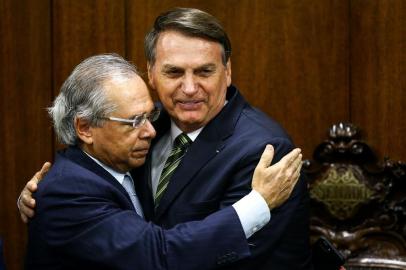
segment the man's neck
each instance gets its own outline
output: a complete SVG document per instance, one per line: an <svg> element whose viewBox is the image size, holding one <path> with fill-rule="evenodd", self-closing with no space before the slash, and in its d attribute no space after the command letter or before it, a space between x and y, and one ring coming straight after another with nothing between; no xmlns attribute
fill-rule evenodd
<svg viewBox="0 0 406 270"><path fill-rule="evenodd" d="M186 132L180 129L172 119L171 122L171 130L170 128L171 141L173 142L178 135L182 133L186 133L191 140L194 141L200 133L204 127L204 126L190 132Z"/></svg>
<svg viewBox="0 0 406 270"><path fill-rule="evenodd" d="M94 160L100 165L104 168L110 168L108 169L117 172L115 173L124 174L126 173L130 170L125 170L112 166L98 157L90 147L87 147L87 145L82 145L84 146L80 146L80 148L83 152Z"/></svg>

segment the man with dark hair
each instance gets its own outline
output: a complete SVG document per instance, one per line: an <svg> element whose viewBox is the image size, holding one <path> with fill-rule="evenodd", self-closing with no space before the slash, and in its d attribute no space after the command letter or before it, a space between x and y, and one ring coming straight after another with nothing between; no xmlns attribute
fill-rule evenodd
<svg viewBox="0 0 406 270"><path fill-rule="evenodd" d="M146 219L161 225L165 228L171 228L179 223L201 219L216 211L227 207L251 191L251 180L256 165L266 144L272 144L275 150L275 161L279 160L293 148L293 144L288 136L278 123L247 103L236 87L231 84L231 43L225 31L216 18L201 10L188 8L176 8L158 16L151 31L145 37L145 52L148 63L148 76L150 86L156 90L163 107L163 111L156 124L157 136L152 143L152 149L145 166L136 170L135 174L142 177L136 184ZM287 202L273 210L270 223L249 240L250 244L251 257L232 265L229 269L276 269L280 270L311 269L311 256L309 244L309 218L307 184L302 176ZM171 167L173 145L176 137L181 133L186 133L189 148L175 168ZM27 187L22 193L20 207L24 214L32 215L33 203L30 198L30 191ZM33 182L26 187L32 186L31 191L36 189Z"/></svg>
<svg viewBox="0 0 406 270"><path fill-rule="evenodd" d="M148 63L148 74L151 87L155 89L165 110L157 127L158 134L152 149L152 154L143 171L145 181L141 181L140 192L147 217L157 223L169 228L178 223L202 218L215 211L231 204L249 192L252 174L261 154L261 150L267 144L272 144L275 149L275 159L278 160L292 149L293 145L288 136L276 122L258 110L250 106L231 83L231 43L225 31L216 18L207 13L196 9L178 8L162 14L156 19L153 27L145 39L145 52ZM273 210L270 224L249 240L252 254L250 258L233 265L229 269L276 269L280 270L311 269L311 256L309 240L309 219L307 185L305 179L301 177L290 199L279 208ZM160 186L160 175L173 140L178 132L187 132L194 141L177 169L172 176L167 187L161 193ZM170 118L165 118L167 112Z"/></svg>
<svg viewBox="0 0 406 270"><path fill-rule="evenodd" d="M253 177L253 191L233 205L208 216L203 220L179 224L173 228L165 230L143 219L144 214L139 202L129 171L144 164L151 141L156 135L152 122L158 118L159 112L155 108L146 85L137 73L135 67L117 55L96 55L85 60L77 66L62 86L60 93L49 110L58 139L69 147L59 152L54 165L41 182L35 195L38 203L37 214L29 224L29 236L26 263L26 269L44 270L49 269L186 269L212 269L219 265L226 265L250 255L247 239L251 236L253 226L261 227L269 221L269 208L277 207L288 197L298 179L301 162L300 151L296 149L281 162L269 168L272 157L272 147L268 147ZM249 213L243 210L253 204L258 206Z"/></svg>

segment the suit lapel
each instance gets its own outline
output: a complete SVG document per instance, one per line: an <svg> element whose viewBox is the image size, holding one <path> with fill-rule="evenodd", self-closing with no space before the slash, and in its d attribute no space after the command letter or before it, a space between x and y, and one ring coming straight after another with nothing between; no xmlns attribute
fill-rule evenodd
<svg viewBox="0 0 406 270"><path fill-rule="evenodd" d="M102 179L108 182L122 192L127 198L132 206L131 200L128 194L122 185L109 173L83 152L80 148L76 147L70 147L59 153L61 155L75 163L83 167L99 176Z"/></svg>
<svg viewBox="0 0 406 270"><path fill-rule="evenodd" d="M216 155L217 150L222 147L222 143L217 134L209 130L208 132L202 132L190 147L172 176L165 193L163 196L157 209L155 217L157 221L176 197L193 178L196 173L211 159Z"/></svg>
<svg viewBox="0 0 406 270"><path fill-rule="evenodd" d="M155 220L158 220L167 209L173 201L185 188L193 179L196 174L225 147L225 139L233 134L236 123L240 115L245 102L242 97L234 87L230 87L228 90L227 97L228 103L223 109L202 131L190 147L172 176L166 191L161 200L155 215Z"/></svg>

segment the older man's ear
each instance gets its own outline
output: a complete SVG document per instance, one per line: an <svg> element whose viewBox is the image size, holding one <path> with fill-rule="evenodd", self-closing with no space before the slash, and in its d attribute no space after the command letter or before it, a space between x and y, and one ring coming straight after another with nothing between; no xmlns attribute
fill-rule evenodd
<svg viewBox="0 0 406 270"><path fill-rule="evenodd" d="M89 145L93 143L92 129L87 121L81 118L77 117L76 117L74 121L75 128L77 135L80 139L80 140L86 144L90 144Z"/></svg>

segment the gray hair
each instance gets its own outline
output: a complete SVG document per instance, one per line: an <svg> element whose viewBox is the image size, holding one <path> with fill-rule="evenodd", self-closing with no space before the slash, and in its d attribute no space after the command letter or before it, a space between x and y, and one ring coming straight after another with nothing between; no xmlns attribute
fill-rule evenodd
<svg viewBox="0 0 406 270"><path fill-rule="evenodd" d="M116 54L104 54L90 57L81 62L72 72L63 84L58 95L55 99L52 107L48 108L48 112L53 122L55 132L60 142L67 145L77 145L80 141L75 131L74 122L76 117L87 120L90 126L101 126L104 122L103 118L108 115L116 109L116 105L109 101L104 90L105 82L116 77L130 78L138 74L136 67Z"/></svg>
<svg viewBox="0 0 406 270"><path fill-rule="evenodd" d="M175 8L158 16L155 21L153 27L146 36L144 42L144 48L147 61L153 66L156 59L156 46L160 33L170 30L174 30L191 37L198 37L219 43L222 47L222 61L224 65L226 65L231 55L231 43L225 31L219 21L211 15L201 10L190 8Z"/></svg>

